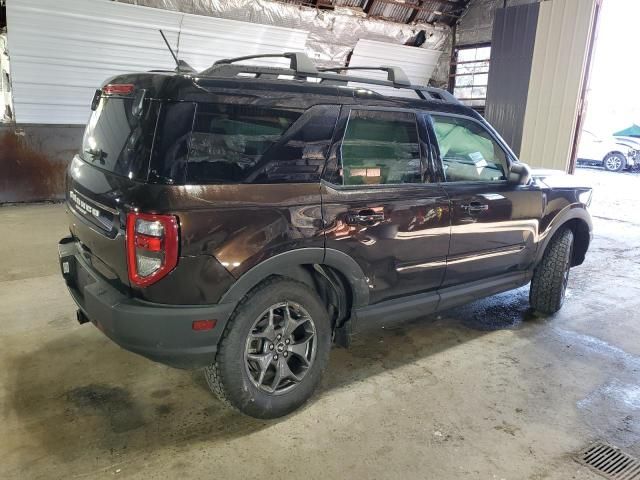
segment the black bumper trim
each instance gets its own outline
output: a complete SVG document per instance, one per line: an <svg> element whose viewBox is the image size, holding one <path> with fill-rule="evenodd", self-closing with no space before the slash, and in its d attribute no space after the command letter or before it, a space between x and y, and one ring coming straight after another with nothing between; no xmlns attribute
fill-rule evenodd
<svg viewBox="0 0 640 480"><path fill-rule="evenodd" d="M130 297L115 288L93 270L79 253L75 243L66 238L59 243L59 256L63 276L72 297L79 308L93 324L112 340L123 348L146 357L152 360L178 368L199 368L210 364L214 359L218 344L228 320L236 304L220 304L203 306L181 305L166 305L148 302ZM211 331L194 331L191 324L196 320L216 320L216 325ZM76 281L80 270L91 279L85 285L77 286Z"/></svg>

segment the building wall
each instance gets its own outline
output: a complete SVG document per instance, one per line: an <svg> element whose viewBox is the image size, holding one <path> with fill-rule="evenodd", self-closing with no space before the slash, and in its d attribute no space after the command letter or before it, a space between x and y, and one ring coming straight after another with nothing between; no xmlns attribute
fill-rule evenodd
<svg viewBox="0 0 640 480"><path fill-rule="evenodd" d="M499 0L472 0L467 11L461 19L458 25L456 33L456 45L461 46L480 43L487 43L491 42L494 18L496 9L506 6L513 6L533 3L537 3L541 0Z"/></svg>
<svg viewBox="0 0 640 480"><path fill-rule="evenodd" d="M526 4L497 9L494 22L485 114L485 118L494 126L517 155L520 151L532 65L532 61L536 38L539 8L539 3Z"/></svg>
<svg viewBox="0 0 640 480"><path fill-rule="evenodd" d="M174 60L160 36L159 29L163 30L174 51L197 70L203 70L219 59L261 53L303 50L309 33L302 30L221 19L99 0L56 0L20 0L8 3L8 45L11 58L11 70L15 119L18 123L57 124L85 124L89 115L88 107L96 90L107 78L126 73L175 68ZM282 65L287 63L287 59L264 59L270 64Z"/></svg>
<svg viewBox="0 0 640 480"><path fill-rule="evenodd" d="M576 126L578 108L584 79L595 12L596 0L553 0L540 3L540 8L524 124L520 159L534 166L568 171Z"/></svg>
<svg viewBox="0 0 640 480"><path fill-rule="evenodd" d="M0 164L2 173L0 177L0 203L17 202L28 202L48 200L59 200L64 198L64 173L69 161L80 148L84 127L75 125L24 125L18 126L0 124Z"/></svg>

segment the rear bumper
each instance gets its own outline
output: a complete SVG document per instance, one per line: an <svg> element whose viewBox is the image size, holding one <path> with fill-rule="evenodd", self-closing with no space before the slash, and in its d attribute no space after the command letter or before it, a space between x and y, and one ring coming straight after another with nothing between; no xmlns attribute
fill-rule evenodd
<svg viewBox="0 0 640 480"><path fill-rule="evenodd" d="M199 368L210 364L214 359L218 343L235 305L231 304L222 304L203 306L176 306L153 303L129 297L112 286L92 269L86 260L78 250L76 243L69 237L61 240L58 246L61 270L70 293L81 312L102 332L121 347L146 357L152 360L178 368ZM213 329L204 331L194 331L191 324L196 320L216 320L216 325Z"/></svg>

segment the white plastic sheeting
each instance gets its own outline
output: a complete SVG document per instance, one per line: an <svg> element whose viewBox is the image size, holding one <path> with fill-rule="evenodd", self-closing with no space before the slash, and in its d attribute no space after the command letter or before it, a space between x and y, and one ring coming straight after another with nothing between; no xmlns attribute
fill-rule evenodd
<svg viewBox="0 0 640 480"><path fill-rule="evenodd" d="M286 3L282 1L252 0L116 0L121 2L154 7L162 9L271 25L301 29L310 32L305 52L321 66L343 66L359 39L366 39L402 45L414 37L422 30L427 34L424 47L439 50L450 49L450 26L423 23L406 24L367 17L360 8L354 8L339 6L331 10L303 7L297 3ZM444 73L444 81L448 81L448 67ZM392 8L404 8L393 4Z"/></svg>
<svg viewBox="0 0 640 480"><path fill-rule="evenodd" d="M402 68L409 78L412 84L421 85L427 85L443 51L387 43L369 40L359 40L357 43L348 66L354 67L359 66L396 66ZM364 87L386 95L416 97L416 93L410 90L371 85L361 85ZM387 73L382 71L378 72L365 71L361 74L355 71L349 74L387 80Z"/></svg>
<svg viewBox="0 0 640 480"><path fill-rule="evenodd" d="M221 58L253 54L304 50L308 33L300 30L187 14L101 0L9 0L7 4L8 38L11 60L13 95L15 119L20 123L59 124L85 124L88 117L88 107L95 89L107 78L122 73L146 71L153 69L173 69L175 64L158 31L163 29L172 47L179 52L179 56L197 69L202 69Z"/></svg>

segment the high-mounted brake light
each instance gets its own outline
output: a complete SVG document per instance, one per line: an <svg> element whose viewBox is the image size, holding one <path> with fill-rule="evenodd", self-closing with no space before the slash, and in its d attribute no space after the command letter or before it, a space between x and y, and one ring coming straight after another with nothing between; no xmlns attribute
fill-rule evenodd
<svg viewBox="0 0 640 480"><path fill-rule="evenodd" d="M179 236L177 216L169 215L157 215L131 212L127 214L126 227L126 242L129 279L134 286L144 287L156 282L168 274L177 265Z"/></svg>
<svg viewBox="0 0 640 480"><path fill-rule="evenodd" d="M104 95L128 95L132 93L135 89L135 84L107 84L102 90Z"/></svg>

